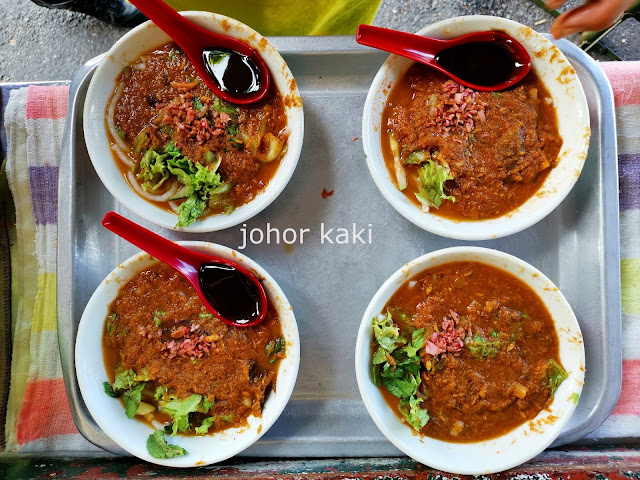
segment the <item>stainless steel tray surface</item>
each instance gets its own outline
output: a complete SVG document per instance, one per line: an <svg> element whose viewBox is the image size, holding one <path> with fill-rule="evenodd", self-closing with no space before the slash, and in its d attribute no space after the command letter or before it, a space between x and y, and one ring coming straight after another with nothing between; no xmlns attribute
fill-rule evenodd
<svg viewBox="0 0 640 480"><path fill-rule="evenodd" d="M270 39L283 55L297 80L305 106L305 139L299 164L287 188L271 206L245 224L247 229L308 229L303 241L290 246L274 243L250 244L241 251L260 263L280 284L294 308L301 335L301 363L296 388L282 416L260 441L241 455L270 457L337 456L387 456L401 453L386 440L370 418L360 398L355 379L354 350L357 329L368 302L385 279L406 262L429 251L469 242L455 241L427 233L404 219L389 205L377 189L367 169L360 138L362 110L368 87L387 54L358 46L352 37L278 37ZM542 222L514 236L477 244L511 253L540 269L558 285L577 314L585 339L587 375L580 405L555 445L576 441L592 431L608 416L618 399L621 377L618 200L617 164L612 93L606 78L593 60L567 41L557 42L577 71L588 98L592 129L591 147L582 175L567 199ZM197 234L173 232L148 224L116 202L100 182L90 162L82 135L82 108L88 84L99 58L80 68L73 80L60 177L58 292L59 339L66 384L76 424L85 438L109 451L123 453L95 424L80 396L74 369L74 346L76 330L84 308L95 288L116 265L136 252L136 248L105 230L99 223L106 212L112 209L171 239L199 239L222 244L236 249L243 244L242 225L220 232ZM336 228L348 229L350 244L336 244ZM332 229L333 244L321 241L323 232ZM324 189L335 192L325 200L321 194ZM351 235L362 229L362 243Z"/></svg>

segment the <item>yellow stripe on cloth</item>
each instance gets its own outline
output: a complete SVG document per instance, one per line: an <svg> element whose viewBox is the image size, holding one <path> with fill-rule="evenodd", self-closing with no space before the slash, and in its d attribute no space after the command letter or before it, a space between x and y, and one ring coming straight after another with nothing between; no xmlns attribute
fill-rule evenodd
<svg viewBox="0 0 640 480"><path fill-rule="evenodd" d="M32 332L52 331L56 331L57 327L56 310L56 282L57 278L56 274L48 272L38 274L38 292L36 298L32 328Z"/></svg>
<svg viewBox="0 0 640 480"><path fill-rule="evenodd" d="M621 284L622 310L628 314L636 314L640 313L640 258L623 258L621 261Z"/></svg>

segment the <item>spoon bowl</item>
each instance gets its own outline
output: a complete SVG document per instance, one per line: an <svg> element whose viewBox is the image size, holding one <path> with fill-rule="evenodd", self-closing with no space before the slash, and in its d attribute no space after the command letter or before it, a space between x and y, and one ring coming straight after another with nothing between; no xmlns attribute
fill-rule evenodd
<svg viewBox="0 0 640 480"><path fill-rule="evenodd" d="M436 69L461 84L478 91L494 91L503 90L514 85L524 78L531 68L531 62L529 54L522 44L508 34L498 31L488 31L474 32L451 39L439 39L367 25L359 25L356 35L356 41L361 44L406 57ZM484 53L481 62L479 56Z"/></svg>
<svg viewBox="0 0 640 480"><path fill-rule="evenodd" d="M190 60L203 82L219 97L234 104L249 104L254 103L264 98L269 89L271 81L269 70L263 58L256 50L239 40L228 36L211 32L188 20L163 2L156 0L130 0L138 9L174 40ZM217 83L212 76L219 78L212 66L217 66L215 60L226 66L240 65L244 72L253 71L253 82L246 82L250 87L246 93L238 92L225 82ZM220 62L220 53L226 54L228 63ZM229 79L233 82L238 82L238 78L233 76Z"/></svg>
<svg viewBox="0 0 640 480"><path fill-rule="evenodd" d="M102 225L117 235L177 270L189 281L204 304L216 317L225 323L238 327L251 327L263 321L267 312L267 297L263 285L253 273L238 263L230 260L201 253L185 248L146 229L114 212L108 212L102 220Z"/></svg>

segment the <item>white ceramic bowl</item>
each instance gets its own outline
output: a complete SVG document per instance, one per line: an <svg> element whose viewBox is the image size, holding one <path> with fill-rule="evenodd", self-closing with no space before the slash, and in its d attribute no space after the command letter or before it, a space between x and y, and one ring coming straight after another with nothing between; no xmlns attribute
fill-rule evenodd
<svg viewBox="0 0 640 480"><path fill-rule="evenodd" d="M551 281L539 271L527 263L513 256L494 250L476 247L456 247L435 251L413 260L394 273L375 294L364 314L357 338L355 357L356 375L360 392L369 413L384 435L398 448L412 458L431 467L452 473L478 475L499 472L516 466L532 458L549 446L564 428L576 406L571 397L574 393L580 395L583 386L585 358L583 340L577 320L567 301ZM454 261L475 261L494 266L514 275L530 286L542 300L553 318L559 342L559 357L569 376L559 387L550 406L539 413L534 419L495 439L471 443L451 443L413 434L411 428L400 420L386 403L378 388L373 383L371 375L371 345L373 338L371 323L372 318L382 312L386 303L399 287L412 277L427 269Z"/></svg>
<svg viewBox="0 0 640 480"><path fill-rule="evenodd" d="M177 215L169 212L140 197L127 183L113 159L105 123L107 105L116 85L116 80L123 68L154 48L167 44L172 40L152 22L145 22L120 38L107 53L93 75L86 96L83 118L84 136L91 161L100 179L113 196L131 211L150 222L172 230L177 222ZM256 31L234 19L208 12L180 12L183 16L206 29L240 39L258 51L264 59L272 75L272 79L284 98L288 126L291 130L286 151L276 172L266 188L250 202L237 208L229 215L214 215L195 222L189 226L175 229L192 232L210 232L235 226L254 216L271 204L287 185L296 167L302 146L304 130L304 123L302 103L295 81L288 67L276 49Z"/></svg>
<svg viewBox="0 0 640 480"><path fill-rule="evenodd" d="M120 287L125 284L139 272L158 261L141 251L115 268L97 288L85 308L79 326L76 341L75 362L78 382L83 399L92 416L99 426L114 442L133 455L147 461L162 465L185 467L199 466L223 461L246 449L259 439L273 424L282 412L290 397L296 381L300 358L299 336L296 322L291 306L283 292L273 278L253 260L229 248L211 243L190 241L191 242L177 242L186 247L241 262L262 279L270 301L277 309L286 343L286 357L281 360L275 388L268 395L261 417L249 417L249 426L229 429L214 434L202 436L172 436L167 441L187 449L186 455L170 459L156 459L149 454L146 447L147 439L155 430L141 421L127 418L121 400L108 397L104 392L103 382L108 380L103 358L102 339L104 325L110 303L117 297Z"/></svg>
<svg viewBox="0 0 640 480"><path fill-rule="evenodd" d="M365 104L363 118L363 144L369 169L380 191L396 210L414 224L430 232L447 237L466 240L481 240L497 238L516 233L536 223L550 213L567 195L579 177L587 155L590 133L588 108L583 90L575 72L562 53L551 41L528 27L507 19L488 16L465 16L445 20L431 25L419 31L420 35L446 39L477 31L502 30L520 41L530 54L532 67L549 91L557 111L559 133L563 140L562 148L558 156L559 163L550 173L538 192L518 208L498 218L478 221L457 221L441 217L431 213L424 213L397 188L385 164L381 149L382 115L386 100L391 90L414 61L392 54L379 70L372 83Z"/></svg>

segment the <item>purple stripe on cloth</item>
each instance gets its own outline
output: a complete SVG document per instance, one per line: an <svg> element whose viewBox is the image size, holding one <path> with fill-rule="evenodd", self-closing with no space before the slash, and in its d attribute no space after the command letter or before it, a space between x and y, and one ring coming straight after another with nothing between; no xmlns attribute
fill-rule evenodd
<svg viewBox="0 0 640 480"><path fill-rule="evenodd" d="M29 180L32 204L36 224L55 224L57 221L57 205L58 183L58 166L33 166L29 168Z"/></svg>
<svg viewBox="0 0 640 480"><path fill-rule="evenodd" d="M640 154L619 154L619 175L620 197L620 210L640 209Z"/></svg>

